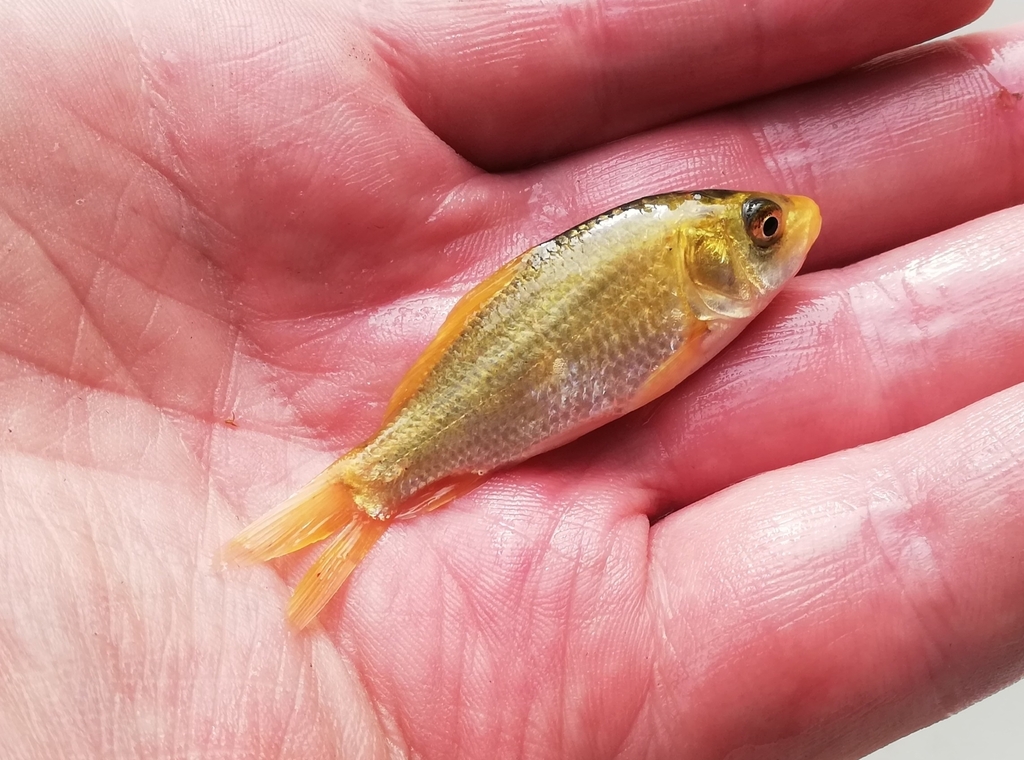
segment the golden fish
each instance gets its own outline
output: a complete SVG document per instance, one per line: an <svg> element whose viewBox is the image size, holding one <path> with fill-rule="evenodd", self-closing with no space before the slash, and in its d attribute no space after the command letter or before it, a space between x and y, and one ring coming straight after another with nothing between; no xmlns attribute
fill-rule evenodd
<svg viewBox="0 0 1024 760"><path fill-rule="evenodd" d="M227 559L262 562L338 534L300 582L289 604L288 617L301 628L312 621L392 521L434 509L480 485L493 471L557 447L645 404L674 387L730 342L797 272L820 229L817 204L805 197L719 190L649 196L611 210L529 250L510 262L462 298L393 394L380 428L369 440L346 453L294 496L238 534L225 549Z"/></svg>

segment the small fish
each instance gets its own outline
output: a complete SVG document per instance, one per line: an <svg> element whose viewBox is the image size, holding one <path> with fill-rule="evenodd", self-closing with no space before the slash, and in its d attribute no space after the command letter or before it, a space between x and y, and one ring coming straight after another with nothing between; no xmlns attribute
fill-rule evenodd
<svg viewBox="0 0 1024 760"><path fill-rule="evenodd" d="M335 536L295 589L287 616L301 629L313 620L392 521L433 510L479 486L492 472L562 445L665 394L729 343L799 270L821 227L817 204L805 197L721 190L703 190L646 197L608 211L524 252L463 297L393 394L378 432L342 456L305 487L237 535L225 549L225 559L244 562L267 561Z"/></svg>

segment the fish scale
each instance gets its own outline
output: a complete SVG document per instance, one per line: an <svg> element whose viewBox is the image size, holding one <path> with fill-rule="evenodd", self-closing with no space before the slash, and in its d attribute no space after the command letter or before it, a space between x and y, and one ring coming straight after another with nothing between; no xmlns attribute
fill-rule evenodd
<svg viewBox="0 0 1024 760"><path fill-rule="evenodd" d="M342 456L296 494L240 532L226 547L225 558L251 562L272 559L334 536L294 590L287 616L300 628L310 623L394 519L411 517L441 506L476 487L493 472L567 442L666 393L713 356L744 328L798 270L821 225L817 206L805 197L719 190L650 196L618 207L529 250L493 274L459 302L394 393L379 430L364 443Z"/></svg>
<svg viewBox="0 0 1024 760"><path fill-rule="evenodd" d="M521 458L540 440L565 433L580 423L612 412L640 388L653 371L675 352L690 317L684 283L673 277L673 241L658 213L643 214L638 208L634 216L649 229L633 229L629 247L616 235L603 234L614 222L631 221L627 213L604 218L538 247L545 252L525 256L517 276L479 312L473 326L455 341L423 388L404 410L354 457L353 468L367 476L383 462L402 462L402 476L372 489L373 510L384 514L442 475L484 471ZM572 371L555 374L549 369L560 358ZM663 202L657 209L669 214L673 206Z"/></svg>

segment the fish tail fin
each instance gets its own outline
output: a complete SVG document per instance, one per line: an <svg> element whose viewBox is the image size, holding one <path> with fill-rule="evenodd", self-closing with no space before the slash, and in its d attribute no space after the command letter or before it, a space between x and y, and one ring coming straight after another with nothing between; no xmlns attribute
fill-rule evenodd
<svg viewBox="0 0 1024 760"><path fill-rule="evenodd" d="M219 554L222 562L249 564L268 561L294 552L337 534L299 582L288 604L288 617L299 629L308 626L345 582L350 574L390 525L392 518L380 519L372 517L356 504L351 489L343 476L350 463L342 457L296 493L233 537ZM444 478L419 491L396 510L396 516L405 517L435 509L472 490L487 478L483 475L470 474Z"/></svg>
<svg viewBox="0 0 1024 760"><path fill-rule="evenodd" d="M341 587L354 569L391 523L391 519L375 519L356 507L349 514L335 537L299 582L289 602L287 616L300 629L308 625ZM440 480L418 492L397 511L402 518L438 508L477 487L487 477L476 475L461 475Z"/></svg>
<svg viewBox="0 0 1024 760"><path fill-rule="evenodd" d="M380 520L372 518L360 510L356 510L339 532L302 578L293 593L288 605L287 617L300 629L309 625L345 582L350 574L389 526L391 520Z"/></svg>
<svg viewBox="0 0 1024 760"><path fill-rule="evenodd" d="M288 616L299 628L307 626L340 588L352 571L390 524L390 520L380 520L370 517L355 503L350 489L341 476L345 460L339 460L274 509L248 526L227 543L221 553L221 561L248 564L266 561L292 553L337 533L335 538L300 581L289 603Z"/></svg>
<svg viewBox="0 0 1024 760"><path fill-rule="evenodd" d="M338 460L297 492L266 514L249 525L228 542L221 552L221 560L233 563L254 564L289 554L328 537L348 524L353 514L364 514L354 502L350 489L339 476L343 460Z"/></svg>

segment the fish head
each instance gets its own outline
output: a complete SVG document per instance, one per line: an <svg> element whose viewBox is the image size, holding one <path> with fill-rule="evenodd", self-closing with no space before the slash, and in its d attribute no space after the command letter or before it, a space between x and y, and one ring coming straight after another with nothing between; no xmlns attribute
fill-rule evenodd
<svg viewBox="0 0 1024 760"><path fill-rule="evenodd" d="M816 202L803 196L734 191L707 191L693 194L692 216L681 226L681 248L686 275L696 290L696 294L716 316L743 318L758 313L800 269L820 230L821 218Z"/></svg>

